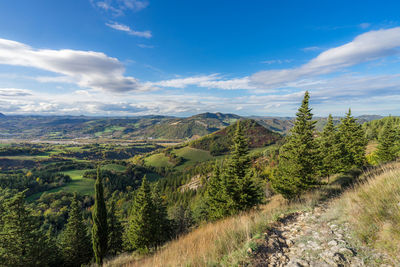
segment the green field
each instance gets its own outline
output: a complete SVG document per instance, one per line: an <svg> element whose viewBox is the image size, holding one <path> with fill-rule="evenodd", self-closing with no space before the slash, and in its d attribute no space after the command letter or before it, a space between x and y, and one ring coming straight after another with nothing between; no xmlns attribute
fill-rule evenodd
<svg viewBox="0 0 400 267"><path fill-rule="evenodd" d="M148 156L150 157L145 158L145 164L149 166L158 167L164 167L173 166L173 165L169 160L167 156L166 157L164 153L157 153L159 154L155 154Z"/></svg>
<svg viewBox="0 0 400 267"><path fill-rule="evenodd" d="M84 173L85 172L89 170L87 169L83 170L74 170L62 172L65 174L70 176L72 180L71 182L64 186L51 189L51 190L46 191L46 192L51 193L60 191L73 193L76 192L83 195L93 195L94 193L94 186L95 180L83 178L82 177ZM40 198L40 197L44 192L39 192L27 198L28 201L32 201Z"/></svg>
<svg viewBox="0 0 400 267"><path fill-rule="evenodd" d="M27 155L9 156L0 156L0 158L4 158L18 160L30 160L37 161L50 158L48 157L50 156L46 154L44 155Z"/></svg>
<svg viewBox="0 0 400 267"><path fill-rule="evenodd" d="M207 161L213 159L213 156L207 151L189 147L188 146L177 150L172 151L177 155L185 159L185 162L177 167L178 170L182 170L189 166L193 165L199 162L202 162Z"/></svg>

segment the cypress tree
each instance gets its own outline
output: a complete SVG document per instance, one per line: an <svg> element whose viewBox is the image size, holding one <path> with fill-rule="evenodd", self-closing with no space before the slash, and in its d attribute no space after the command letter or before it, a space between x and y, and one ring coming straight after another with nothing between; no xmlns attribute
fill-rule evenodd
<svg viewBox="0 0 400 267"><path fill-rule="evenodd" d="M319 139L319 150L321 162L320 170L321 176L326 177L324 176L329 176L339 171L340 157L339 136L334 126L333 121L331 114L329 114L328 120L326 125L323 130Z"/></svg>
<svg viewBox="0 0 400 267"><path fill-rule="evenodd" d="M317 146L314 137L315 122L311 120L313 115L309 106L309 93L306 91L301 105L296 114L296 119L294 126L291 130L286 143L282 146L280 154L278 170L278 175L272 179L272 184L275 190L282 194L285 198L290 199L296 198L303 192L317 184L315 177L317 168L318 155Z"/></svg>
<svg viewBox="0 0 400 267"><path fill-rule="evenodd" d="M129 220L128 232L127 234L132 248L136 249L142 252L147 252L153 247L155 242L154 231L154 225L155 210L152 199L150 186L145 176L140 187L137 191L133 204Z"/></svg>
<svg viewBox="0 0 400 267"><path fill-rule="evenodd" d="M93 208L92 217L93 221L92 234L92 241L94 254L97 265L102 265L103 260L107 253L108 244L108 234L107 215L107 211L104 198L104 190L100 173L100 167L97 170L97 177L95 185L95 203Z"/></svg>
<svg viewBox="0 0 400 267"><path fill-rule="evenodd" d="M46 245L45 234L40 231L38 219L32 215L32 211L27 208L25 204L25 191L15 194L13 197L5 199L3 204L2 223L2 227L0 230L0 264L6 266L48 266L49 264L46 254L47 249Z"/></svg>
<svg viewBox="0 0 400 267"><path fill-rule="evenodd" d="M84 223L81 208L81 206L76 193L75 193L72 201L68 220L65 229L61 235L61 250L64 260L65 264L68 266L80 266L89 262L92 257L93 252L91 248L91 242L87 227Z"/></svg>
<svg viewBox="0 0 400 267"><path fill-rule="evenodd" d="M365 133L361 125L357 123L356 119L351 115L351 111L350 108L347 114L346 112L346 117L342 120L339 126L339 134L341 147L340 148L342 152L341 159L341 166L344 171L351 169L353 167L357 167L359 168L363 166L366 160L365 155L367 141L365 137Z"/></svg>
<svg viewBox="0 0 400 267"><path fill-rule="evenodd" d="M393 124L393 121L391 117L389 117L383 129L382 135L379 139L379 143L378 148L377 155L380 162L389 162L395 160L397 156L397 149L396 145L397 139L397 134Z"/></svg>
<svg viewBox="0 0 400 267"><path fill-rule="evenodd" d="M116 255L120 252L122 251L122 245L123 241L122 240L123 228L119 219L116 213L115 200L111 200L110 208L108 214L108 252L112 255Z"/></svg>

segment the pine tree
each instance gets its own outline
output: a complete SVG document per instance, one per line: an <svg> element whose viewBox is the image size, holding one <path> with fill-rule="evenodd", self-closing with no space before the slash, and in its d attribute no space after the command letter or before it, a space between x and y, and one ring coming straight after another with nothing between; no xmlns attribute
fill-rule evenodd
<svg viewBox="0 0 400 267"><path fill-rule="evenodd" d="M378 148L377 155L380 162L389 162L395 160L397 156L397 149L396 145L397 139L397 134L393 124L393 121L391 117L389 117L383 129L382 135L379 139L379 143Z"/></svg>
<svg viewBox="0 0 400 267"><path fill-rule="evenodd" d="M248 171L245 176L241 179L238 185L238 187L240 194L238 205L240 208L240 210L247 210L261 203L263 196L263 194L262 185L256 180L257 178L255 171Z"/></svg>
<svg viewBox="0 0 400 267"><path fill-rule="evenodd" d="M154 231L154 224L155 210L152 199L150 186L145 176L140 187L137 191L133 204L129 220L128 233L127 233L130 243L133 248L142 252L147 252L153 247L155 242Z"/></svg>
<svg viewBox="0 0 400 267"><path fill-rule="evenodd" d="M97 177L95 185L95 203L93 209L92 217L93 221L92 234L92 241L94 254L97 265L102 265L103 260L107 253L108 243L108 234L107 215L107 211L104 198L104 190L100 173L100 167L97 170Z"/></svg>
<svg viewBox="0 0 400 267"><path fill-rule="evenodd" d="M12 197L4 200L2 217L2 227L0 230L0 265L7 266L48 266L49 264L46 254L47 249L46 245L45 234L39 230L39 224L38 220L26 206L25 201L25 191L16 194Z"/></svg>
<svg viewBox="0 0 400 267"><path fill-rule="evenodd" d="M93 252L91 246L91 242L89 234L88 236L88 231L83 219L80 203L75 193L72 201L68 220L65 229L61 235L61 250L63 255L64 261L67 266L79 266L88 263L92 257Z"/></svg>
<svg viewBox="0 0 400 267"><path fill-rule="evenodd" d="M54 233L55 232L54 228L51 224L46 233L45 239L46 245L46 257L47 261L49 264L49 266L60 266L63 264L62 260L62 256L60 255L60 251L58 247L57 246L57 241L56 237Z"/></svg>
<svg viewBox="0 0 400 267"><path fill-rule="evenodd" d="M218 219L222 218L228 215L233 211L229 209L229 202L230 200L226 190L225 184L223 182L220 170L220 168L216 162L213 174L208 181L205 193L205 199L207 210L207 216L208 220L214 221Z"/></svg>
<svg viewBox="0 0 400 267"><path fill-rule="evenodd" d="M260 185L256 183L254 177L250 171L250 160L248 156L248 144L243 132L242 122L238 121L233 143L231 157L227 165L228 165L222 176L223 184L227 187L223 190L226 195L228 204L227 208L234 211L246 210L261 202L262 198L262 189Z"/></svg>
<svg viewBox="0 0 400 267"><path fill-rule="evenodd" d="M153 221L154 229L154 234L155 238L154 243L155 246L159 246L171 238L172 232L171 226L171 222L168 218L167 210L163 200L160 195L160 191L158 187L159 186L155 186L152 195L152 199L154 207L154 217Z"/></svg>
<svg viewBox="0 0 400 267"><path fill-rule="evenodd" d="M194 222L193 219L193 215L191 210L189 206L185 206L182 204L178 204L171 209L171 217L174 231L173 233L174 237L178 237L179 235L187 233Z"/></svg>
<svg viewBox="0 0 400 267"><path fill-rule="evenodd" d="M319 139L319 150L321 162L320 167L320 172L323 177L327 176L329 180L329 176L336 173L340 170L338 166L340 165L340 158L341 154L339 144L339 136L334 126L333 121L331 114L329 114L328 120L326 125Z"/></svg>
<svg viewBox="0 0 400 267"><path fill-rule="evenodd" d="M243 210L247 210L262 202L262 188L260 184L256 182L256 178L250 170L250 160L248 156L248 144L243 132L242 122L238 121L233 142L231 157L228 161L227 166L221 174L217 165L214 173L209 182L205 195L206 202L208 205L208 220L216 220Z"/></svg>
<svg viewBox="0 0 400 267"><path fill-rule="evenodd" d="M110 208L108 214L108 253L114 256L121 252L122 250L122 245L123 241L122 240L123 228L120 222L116 213L115 200L111 200Z"/></svg>
<svg viewBox="0 0 400 267"><path fill-rule="evenodd" d="M341 167L343 171L349 170L353 167L357 167L359 168L363 166L366 160L365 153L367 142L365 137L365 133L361 125L357 123L356 119L351 115L351 111L350 108L347 114L346 112L346 116L341 122L338 133L340 138L341 159Z"/></svg>
<svg viewBox="0 0 400 267"><path fill-rule="evenodd" d="M290 199L296 198L303 192L317 184L315 177L318 164L318 154L316 142L314 139L314 135L315 123L312 119L311 109L309 106L309 94L307 90L306 92L301 106L296 114L296 120L294 126L291 130L286 142L281 148L278 171L278 175L273 178L272 183L275 190L282 194L285 198Z"/></svg>

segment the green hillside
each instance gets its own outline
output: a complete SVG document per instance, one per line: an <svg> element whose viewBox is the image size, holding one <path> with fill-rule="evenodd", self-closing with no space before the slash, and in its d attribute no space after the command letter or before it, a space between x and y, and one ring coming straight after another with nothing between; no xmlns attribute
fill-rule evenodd
<svg viewBox="0 0 400 267"><path fill-rule="evenodd" d="M204 150L208 151L213 155L221 155L227 153L232 145L232 141L236 127L236 124L234 124L216 132L191 142L189 145L190 147ZM243 125L245 136L247 136L250 148L254 148L263 147L277 142L282 138L280 134L271 131L264 127L254 120L248 119L242 121Z"/></svg>
<svg viewBox="0 0 400 267"><path fill-rule="evenodd" d="M159 139L183 139L199 137L212 133L228 126L240 118L240 116L235 115L231 114L213 113L203 113L191 117L185 118L174 118L158 124L156 124L138 131L137 135Z"/></svg>

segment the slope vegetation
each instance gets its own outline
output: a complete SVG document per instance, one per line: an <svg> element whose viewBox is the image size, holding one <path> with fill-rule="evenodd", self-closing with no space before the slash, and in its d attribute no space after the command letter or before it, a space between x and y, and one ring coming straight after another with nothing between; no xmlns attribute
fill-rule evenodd
<svg viewBox="0 0 400 267"><path fill-rule="evenodd" d="M192 142L188 145L191 147L208 151L213 155L221 155L227 153L230 149L232 145L233 139L234 134L236 129L236 124L227 127L221 130L211 134L203 137ZM245 136L248 138L249 148L255 148L262 147L276 143L277 141L281 139L281 135L265 128L254 120L250 119L242 121Z"/></svg>
<svg viewBox="0 0 400 267"><path fill-rule="evenodd" d="M356 179L350 176L337 176L328 184L303 197L301 201L288 203L278 195L271 197L267 203L256 210L234 216L212 223L208 223L177 239L168 243L152 255L132 257L126 253L105 263L105 266L243 266L251 265L260 266L284 266L288 264L292 266L383 266L398 266L400 236L398 231L400 220L400 163L394 163L362 174L357 185L349 189L343 180Z"/></svg>

